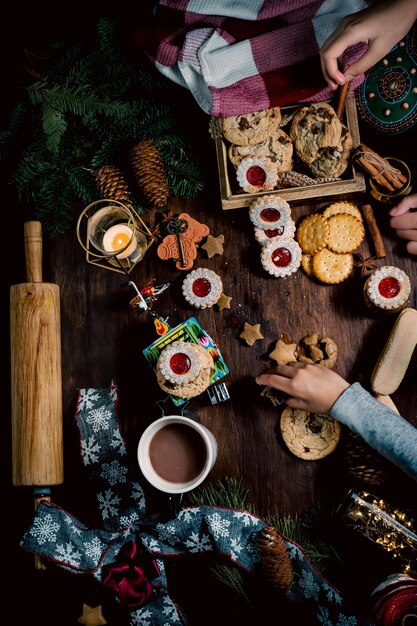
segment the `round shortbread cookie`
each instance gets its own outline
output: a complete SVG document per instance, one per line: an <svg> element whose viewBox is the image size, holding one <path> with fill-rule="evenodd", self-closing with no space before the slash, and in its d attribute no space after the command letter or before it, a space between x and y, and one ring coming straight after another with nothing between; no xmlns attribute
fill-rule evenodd
<svg viewBox="0 0 417 626"><path fill-rule="evenodd" d="M331 204L323 210L322 214L326 219L335 214L343 213L352 215L357 218L361 221L363 221L361 211L356 205L351 202L345 201L339 201Z"/></svg>
<svg viewBox="0 0 417 626"><path fill-rule="evenodd" d="M334 252L341 254L351 253L358 248L364 239L365 233L363 222L354 216L346 213L338 213L331 216L326 220L329 226L329 234L327 247Z"/></svg>
<svg viewBox="0 0 417 626"><path fill-rule="evenodd" d="M229 160L237 169L242 159L249 156L253 158L261 158L266 157L276 164L277 172L286 172L291 170L293 166L293 145L289 136L282 129L277 129L272 136L269 137L264 141L258 144L246 146L241 146L233 143L229 148L228 152Z"/></svg>
<svg viewBox="0 0 417 626"><path fill-rule="evenodd" d="M337 284L346 280L351 273L353 268L353 258L352 254L338 254L333 252L327 248L324 248L312 257L312 265L313 275L321 282L327 284Z"/></svg>
<svg viewBox="0 0 417 626"><path fill-rule="evenodd" d="M313 258L314 255L308 254L302 254L301 261L301 266L304 271L307 275L308 276L312 276L313 274L313 268L312 264Z"/></svg>
<svg viewBox="0 0 417 626"><path fill-rule="evenodd" d="M264 141L278 129L281 119L281 113L280 106L255 112L236 116L225 117L221 118L221 127L224 138L231 143L243 146L259 144Z"/></svg>
<svg viewBox="0 0 417 626"><path fill-rule="evenodd" d="M327 221L321 214L312 214L303 219L297 228L296 234L296 238L304 254L314 254L324 248L327 244L329 236L329 226Z"/></svg>
<svg viewBox="0 0 417 626"><path fill-rule="evenodd" d="M340 439L341 433L341 424L327 415L311 413L307 411L295 409L288 407L283 410L281 415L280 424L281 433L283 440L290 451L296 456L305 460L318 460L325 457L334 451Z"/></svg>

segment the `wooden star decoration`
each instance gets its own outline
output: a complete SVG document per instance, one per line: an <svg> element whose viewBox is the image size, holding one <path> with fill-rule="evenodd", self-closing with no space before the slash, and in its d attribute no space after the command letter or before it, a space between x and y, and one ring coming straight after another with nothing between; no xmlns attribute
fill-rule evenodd
<svg viewBox="0 0 417 626"><path fill-rule="evenodd" d="M363 258L361 254L357 253L359 254L355 255L358 260L354 262L354 266L360 268L361 274L363 277L369 271L376 269L377 266L372 262L376 260L376 257L374 256L366 258Z"/></svg>
<svg viewBox="0 0 417 626"><path fill-rule="evenodd" d="M292 343L286 344L282 339L278 339L275 346L274 350L269 354L269 357L274 360L280 365L284 365L290 362L296 361L295 351L296 353L297 343Z"/></svg>
<svg viewBox="0 0 417 626"><path fill-rule="evenodd" d="M224 240L224 236L225 235L221 234L216 237L212 236L213 235L208 235L206 242L201 246L207 253L208 259L217 254L222 255L224 251L224 246L223 248Z"/></svg>
<svg viewBox="0 0 417 626"><path fill-rule="evenodd" d="M253 346L256 341L264 338L260 331L260 324L251 325L245 321L243 332L239 336L246 341L247 345Z"/></svg>
<svg viewBox="0 0 417 626"><path fill-rule="evenodd" d="M85 626L103 626L107 624L107 622L103 616L101 604L95 607L92 607L87 604L83 604L83 613L81 617L77 621L81 624Z"/></svg>
<svg viewBox="0 0 417 626"><path fill-rule="evenodd" d="M218 303L216 303L220 311L231 308L230 305L232 298L222 293L217 302Z"/></svg>

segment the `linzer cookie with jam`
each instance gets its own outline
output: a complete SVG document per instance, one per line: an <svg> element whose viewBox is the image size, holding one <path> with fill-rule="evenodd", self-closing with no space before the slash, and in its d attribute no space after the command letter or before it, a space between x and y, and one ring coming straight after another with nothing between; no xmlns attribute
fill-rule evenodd
<svg viewBox="0 0 417 626"><path fill-rule="evenodd" d="M283 229L287 226L286 225L292 222L290 205L283 198L273 195L265 196L255 201L250 205L249 216L254 226L264 230ZM283 234L283 231L278 234Z"/></svg>
<svg viewBox="0 0 417 626"><path fill-rule="evenodd" d="M408 302L411 290L411 286L409 278L405 272L397 267L393 266L382 266L371 274L367 280L364 287L364 293L365 301L371 309L389 313L395 313L403 309Z"/></svg>
<svg viewBox="0 0 417 626"><path fill-rule="evenodd" d="M201 346L190 342L180 341L175 341L164 348L161 352L155 367L158 383L162 390L181 398L189 398L194 397L200 394L208 388L210 384L210 377L213 371L214 365L213 358L210 353Z"/></svg>
<svg viewBox="0 0 417 626"><path fill-rule="evenodd" d="M190 272L184 280L182 286L182 291L185 299L196 308L204 309L213 306L219 299L223 290L223 285L219 276L212 270L205 268L198 268Z"/></svg>
<svg viewBox="0 0 417 626"><path fill-rule="evenodd" d="M295 272L299 268L301 261L301 249L298 243L293 239L281 241L271 241L263 246L261 256L261 263L266 271L273 276L285 278Z"/></svg>
<svg viewBox="0 0 417 626"><path fill-rule="evenodd" d="M265 157L261 158L245 157L240 163L236 172L236 178L241 188L247 193L255 193L263 191L272 191L276 185L278 175L276 165L271 159Z"/></svg>

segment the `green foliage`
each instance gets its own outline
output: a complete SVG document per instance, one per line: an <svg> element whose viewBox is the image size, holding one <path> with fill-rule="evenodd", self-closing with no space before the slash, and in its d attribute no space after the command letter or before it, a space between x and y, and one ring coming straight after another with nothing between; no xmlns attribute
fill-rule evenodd
<svg viewBox="0 0 417 626"><path fill-rule="evenodd" d="M96 42L92 45L82 42L67 46L56 44L53 59L39 80L26 88L24 102L17 103L12 110L7 128L0 132L0 154L3 159L10 159L12 182L16 188L18 200L33 208L35 218L42 221L44 232L52 236L65 232L74 222L76 201L88 204L99 197L92 171L106 164L113 164L123 171L128 161L130 150L137 141L150 138L158 144L164 162L168 185L174 196L189 198L197 196L205 186L202 170L181 127L172 110L166 103L172 85L156 72L152 72L130 61L120 49L118 43L118 23L107 18L100 18L96 28ZM138 214L148 209L138 201L133 204Z"/></svg>

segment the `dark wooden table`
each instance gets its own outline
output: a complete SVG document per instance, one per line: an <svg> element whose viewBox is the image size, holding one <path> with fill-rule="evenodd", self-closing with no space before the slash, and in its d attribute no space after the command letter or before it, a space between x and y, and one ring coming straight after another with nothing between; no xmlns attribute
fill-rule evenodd
<svg viewBox="0 0 417 626"><path fill-rule="evenodd" d="M394 323L393 316L371 315L364 303L362 293L363 279L358 271L338 286L319 285L300 270L286 280L271 278L260 264L260 246L255 240L247 209L225 211L221 208L214 143L208 133L208 119L189 96L185 94L186 112L200 141L200 153L209 185L198 200L171 199L170 208L175 212L186 211L209 227L212 235L225 235L224 254L210 257L201 249L193 267L209 267L222 277L225 293L232 297L231 308L196 310L187 304L180 291L185 274L156 256L156 245L151 247L143 261L135 267L130 277L141 287L155 277L157 283L170 282L170 288L160 297L154 308L173 326L194 315L219 346L230 371L225 380L231 400L212 406L206 393L190 402L184 413L209 427L219 443L218 459L208 479L214 481L228 477L241 479L248 491L248 500L261 515L302 515L319 501L341 501L350 487L371 489L354 469L356 465L379 464L377 456L360 446L359 461L350 455L355 442L346 430L336 451L321 461L307 462L290 455L279 435L279 410L263 397L253 379L269 364L268 355L282 332L297 340L310 332L320 332L335 339L339 349L336 370L351 382L359 380L367 387L373 367ZM151 317L147 313L136 314L130 306L124 276L87 264L73 227L66 234L44 242L44 281L59 284L61 299L63 397L65 448L65 483L53 489L53 500L85 522L99 525L92 489L85 477L79 453L79 436L74 417L77 388L109 386L113 378L119 385L119 415L129 450L134 456L140 434L148 424L162 414L156 402L165 397L141 351L156 338ZM6 577L12 567L13 575L9 587L17 625L39 620L44 624L76 624L84 603L93 604L103 601L89 581L63 572L36 572L31 558L17 545L32 516L31 490L11 485L9 374L4 381L5 410L2 442L3 510ZM23 223L30 215L13 204L13 193L7 190L9 201L3 208L13 229L14 258L2 257L3 371L9 372L8 290L11 284L25 281L23 257ZM372 202L388 253L377 265L394 264L406 271L413 285L410 306L416 307L416 261L409 257L389 226L386 207ZM361 139L382 154L397 156L407 161L416 180L415 127L398 136L381 136L361 122ZM387 500L415 514L415 484L391 464L382 464L383 477L375 488ZM416 359L414 355L403 382L392 397L401 414L417 426L417 396L415 392ZM201 618L201 604L211 600L196 594L198 609L189 608L193 624L223 623L212 605ZM250 347L238 337L245 322L260 324L264 338ZM295 221L329 204L329 199L291 206ZM359 250L365 257L374 254L369 232ZM124 622L122 617L110 607L106 615L110 626ZM360 204L371 200L366 193L352 198ZM224 623L235 623L231 608ZM166 412L175 413L175 408L167 402ZM175 580L181 588L180 569ZM234 604L226 594L228 607Z"/></svg>

